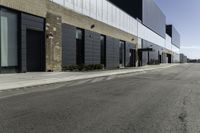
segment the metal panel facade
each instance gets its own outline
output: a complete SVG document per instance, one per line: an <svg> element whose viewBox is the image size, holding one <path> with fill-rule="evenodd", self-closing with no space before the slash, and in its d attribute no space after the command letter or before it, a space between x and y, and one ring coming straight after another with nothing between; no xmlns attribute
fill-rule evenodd
<svg viewBox="0 0 200 133"><path fill-rule="evenodd" d="M124 11L133 17L137 18L136 12L137 14L137 9L142 8L140 7L139 6L139 2L141 2L141 0L137 1L139 0L108 0Z"/></svg>
<svg viewBox="0 0 200 133"><path fill-rule="evenodd" d="M162 47L165 47L165 39L160 36L148 28L146 27L142 24L138 22L138 37L148 41Z"/></svg>
<svg viewBox="0 0 200 133"><path fill-rule="evenodd" d="M105 23L109 25L131 34L139 38L144 40L144 46L152 43L157 51L156 55L154 52L149 53L153 55L151 56L156 58L154 59L158 61L158 53L160 47L165 48L171 51L179 53L179 49L171 44L180 44L180 34L178 37L178 33L175 29L172 33L172 38L166 36L166 17L160 9L153 0L136 0L132 1L128 0L127 1L111 0L115 5L106 0L51 0L63 6L63 4L66 8L71 9L76 12L87 16L91 18ZM94 64L93 61L89 55L92 52L88 49L91 49L90 43L93 38L88 38L85 41L85 50L88 50L88 59L85 59L86 63L88 60L88 64ZM107 41L112 46L106 46L110 49L107 52L110 53L109 51L114 49L114 43L113 39L108 38ZM108 61L108 67L109 63L112 68L114 63ZM142 22L136 20L135 18L139 18ZM106 58L109 60L109 56ZM173 34L175 36L173 39ZM87 37L86 35L85 33L85 37ZM114 52L112 55L113 56Z"/></svg>
<svg viewBox="0 0 200 133"><path fill-rule="evenodd" d="M108 1L106 0L49 0L52 1L76 12L80 14L82 14L97 20L105 23L109 25L119 29L136 36L137 34L137 21L132 17L131 16ZM120 18L118 17L121 16Z"/></svg>
<svg viewBox="0 0 200 133"><path fill-rule="evenodd" d="M75 65L76 63L76 27L66 24L62 24L62 64L63 66L70 65Z"/></svg>
<svg viewBox="0 0 200 133"><path fill-rule="evenodd" d="M177 30L176 30L174 26L170 25L167 25L166 27L166 31L169 36L171 36L172 40L172 44L179 48L180 48L180 35Z"/></svg>
<svg viewBox="0 0 200 133"><path fill-rule="evenodd" d="M165 48L169 50L172 50L172 40L170 36L166 34L166 41Z"/></svg>
<svg viewBox="0 0 200 133"><path fill-rule="evenodd" d="M173 44L172 43L172 39L167 33L166 35L166 43L165 48L175 53L179 54L180 53L180 49L176 46Z"/></svg>
<svg viewBox="0 0 200 133"><path fill-rule="evenodd" d="M172 46L172 51L179 54L180 53L180 49L173 45Z"/></svg>
<svg viewBox="0 0 200 133"><path fill-rule="evenodd" d="M26 48L26 41L27 29L30 29L38 31L44 31L44 19L39 17L34 16L23 13L21 13L21 65L20 63L21 67L21 71L24 72L28 71L27 70L26 63L27 65L26 59L27 61L26 55L27 57Z"/></svg>
<svg viewBox="0 0 200 133"><path fill-rule="evenodd" d="M91 31L85 30L85 34L84 34L85 36L84 41L85 41L84 45L85 49L84 48L85 54L85 61L84 61L86 65L93 64L101 64L101 54L100 56L101 52L100 54L101 50L100 39L100 34L96 33Z"/></svg>
<svg viewBox="0 0 200 133"><path fill-rule="evenodd" d="M130 65L130 51L131 49L135 49L134 44L127 42L126 43L125 59L125 66L129 67ZM135 57L134 56L134 58L135 58Z"/></svg>
<svg viewBox="0 0 200 133"><path fill-rule="evenodd" d="M142 20L143 24L158 34L164 38L165 38L166 28L165 29L166 23L166 18L162 11L160 9L156 4L154 1L155 0L142 0L143 2L143 8L142 6L143 13L142 13L143 15Z"/></svg>
<svg viewBox="0 0 200 133"><path fill-rule="evenodd" d="M162 47L156 45L152 43L145 40L143 40L142 47L143 48L152 48L153 50L154 51L149 51L149 63L156 62L158 62L159 58L159 54L162 54ZM148 51L144 52L142 54L142 63L143 65L147 65L148 63Z"/></svg>
<svg viewBox="0 0 200 133"><path fill-rule="evenodd" d="M108 37L107 35L106 40L106 68L110 69L111 68L115 68L119 67L119 40L115 39L111 37Z"/></svg>
<svg viewBox="0 0 200 133"><path fill-rule="evenodd" d="M155 0L108 0L110 1L120 8L124 11L128 13L131 16L135 18L137 18L141 20L143 24L158 34L164 38L165 38L165 30L166 18L165 16L159 8L154 1ZM124 19L126 23L128 21L125 17ZM126 29L128 27L127 25Z"/></svg>

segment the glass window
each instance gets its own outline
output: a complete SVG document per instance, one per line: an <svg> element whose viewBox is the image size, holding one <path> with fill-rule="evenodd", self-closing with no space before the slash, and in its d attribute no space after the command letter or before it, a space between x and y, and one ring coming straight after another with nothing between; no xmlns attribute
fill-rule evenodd
<svg viewBox="0 0 200 133"><path fill-rule="evenodd" d="M17 44L18 44L17 37L17 14L16 14L5 9L1 9L0 17L1 25L1 46L1 66L4 67L16 66L18 65L18 61Z"/></svg>
<svg viewBox="0 0 200 133"><path fill-rule="evenodd" d="M81 40L83 39L83 30L81 29L77 29L76 32L76 39Z"/></svg>

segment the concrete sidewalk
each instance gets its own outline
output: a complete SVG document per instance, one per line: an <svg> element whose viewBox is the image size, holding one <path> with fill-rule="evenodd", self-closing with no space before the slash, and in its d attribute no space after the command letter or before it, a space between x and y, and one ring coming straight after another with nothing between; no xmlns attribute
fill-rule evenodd
<svg viewBox="0 0 200 133"><path fill-rule="evenodd" d="M11 89L15 89L20 88L35 86L50 84L55 83L66 82L76 80L89 79L91 78L104 77L116 75L126 74L135 73L141 72L154 70L159 69L163 69L179 65L180 64L160 64L162 65L147 66L136 68L121 69L113 70L100 71L92 72L48 72L28 73L7 74L0 74L0 91Z"/></svg>

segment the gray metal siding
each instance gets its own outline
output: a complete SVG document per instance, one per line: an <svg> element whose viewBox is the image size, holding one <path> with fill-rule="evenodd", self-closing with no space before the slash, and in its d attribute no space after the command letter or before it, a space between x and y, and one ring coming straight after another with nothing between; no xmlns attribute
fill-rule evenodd
<svg viewBox="0 0 200 133"><path fill-rule="evenodd" d="M164 53L162 55L162 63L168 63L167 60L167 55L168 54Z"/></svg>
<svg viewBox="0 0 200 133"><path fill-rule="evenodd" d="M106 40L106 68L110 69L111 68L115 68L119 67L119 40L115 39L111 37L108 37L107 35Z"/></svg>
<svg viewBox="0 0 200 133"><path fill-rule="evenodd" d="M160 9L156 4L154 1L155 0L143 0L142 15L142 20L143 24L158 34L164 38L165 38L166 28L165 29L166 25L166 18L162 11Z"/></svg>
<svg viewBox="0 0 200 133"><path fill-rule="evenodd" d="M130 15L135 18L139 18L141 20L142 13L141 8L142 10L142 0L109 0L109 1L124 11Z"/></svg>
<svg viewBox="0 0 200 133"><path fill-rule="evenodd" d="M143 24L155 32L162 37L165 38L165 33L166 29L165 28L166 22L166 18L164 14L156 4L154 1L155 0L108 0L110 1L114 4L120 8L124 11L131 15L132 17L137 18L142 21Z"/></svg>
<svg viewBox="0 0 200 133"><path fill-rule="evenodd" d="M101 64L101 47L100 42L101 44L100 39L100 34L96 33L91 31L85 30L84 37L85 55L85 63L86 65L93 64Z"/></svg>
<svg viewBox="0 0 200 133"><path fill-rule="evenodd" d="M26 61L27 57L26 48L26 37L27 39L26 35L27 35L26 33L28 29L30 29L40 31L44 31L44 20L45 22L44 18L38 17L31 15L23 13L21 13L21 56L20 58L21 62L20 67L22 72L26 72L27 70L26 64L27 65Z"/></svg>
<svg viewBox="0 0 200 133"><path fill-rule="evenodd" d="M114 52L113 50L114 54L113 65L114 68L119 66L119 40L118 39L114 39L114 44L113 48Z"/></svg>
<svg viewBox="0 0 200 133"><path fill-rule="evenodd" d="M166 27L166 31L169 36L171 36L172 40L172 44L179 48L180 48L180 35L174 26L170 25L167 25Z"/></svg>
<svg viewBox="0 0 200 133"><path fill-rule="evenodd" d="M158 53L162 54L162 48L159 46L145 40L143 40L142 48L152 48L153 50L154 51L149 51L149 59L150 63L152 61L158 61L159 59ZM148 52L146 51L147 52L143 52L142 55L142 65L147 65L148 63Z"/></svg>
<svg viewBox="0 0 200 133"><path fill-rule="evenodd" d="M113 39L112 38L107 36L106 39L106 68L112 68L113 66L113 62L112 64L113 61L113 57L114 59L113 54Z"/></svg>
<svg viewBox="0 0 200 133"><path fill-rule="evenodd" d="M66 24L62 24L62 66L71 65L76 65L76 27Z"/></svg>
<svg viewBox="0 0 200 133"><path fill-rule="evenodd" d="M135 48L134 44L127 42L126 41L126 45L125 58L125 66L129 67L130 65L130 54L129 56L130 52L130 49L135 49Z"/></svg>
<svg viewBox="0 0 200 133"><path fill-rule="evenodd" d="M172 44L173 44L179 48L180 48L180 35L177 30L176 30L174 26L172 28Z"/></svg>

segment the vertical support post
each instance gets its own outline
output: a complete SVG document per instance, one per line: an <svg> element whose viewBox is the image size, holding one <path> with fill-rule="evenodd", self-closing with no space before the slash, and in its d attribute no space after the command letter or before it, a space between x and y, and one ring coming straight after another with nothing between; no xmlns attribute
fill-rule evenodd
<svg viewBox="0 0 200 133"><path fill-rule="evenodd" d="M1 6L0 8L0 74L1 72Z"/></svg>
<svg viewBox="0 0 200 133"><path fill-rule="evenodd" d="M61 23L62 25L62 19L61 17L56 15L49 12L47 13L46 22L46 70L49 71L61 71L62 69L62 28Z"/></svg>
<svg viewBox="0 0 200 133"><path fill-rule="evenodd" d="M150 56L149 53L149 49L148 51L148 66L150 63L150 61L149 56Z"/></svg>

